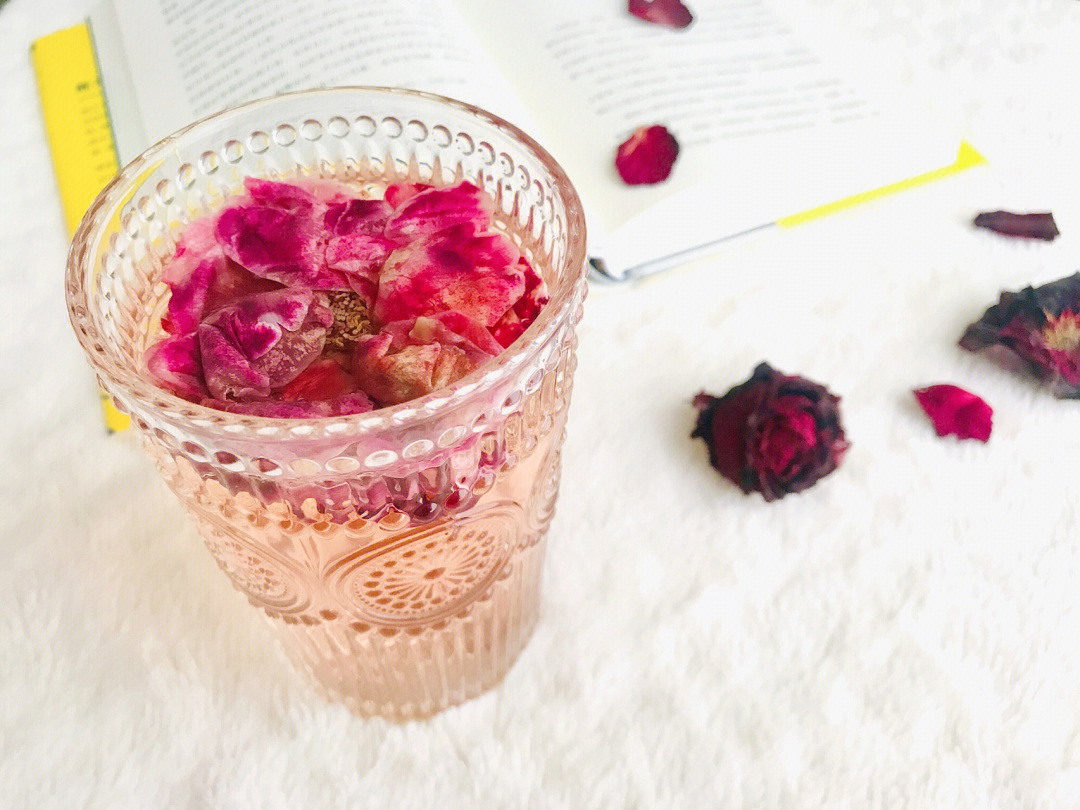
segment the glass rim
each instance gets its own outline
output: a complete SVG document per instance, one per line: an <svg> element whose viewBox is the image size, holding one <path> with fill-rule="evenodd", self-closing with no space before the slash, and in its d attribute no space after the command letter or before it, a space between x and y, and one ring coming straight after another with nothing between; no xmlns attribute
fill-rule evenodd
<svg viewBox="0 0 1080 810"><path fill-rule="evenodd" d="M567 310L580 305L579 293L587 279L586 226L581 200L564 169L536 140L515 125L494 114L463 101L425 91L383 86L347 85L275 94L222 110L199 119L156 142L126 164L95 198L76 229L67 257L65 283L68 314L78 340L95 371L138 402L156 410L153 400L163 401L173 410L191 411L185 422L218 423L286 431L299 425L345 425L352 435L374 433L387 428L401 429L432 418L495 386L549 340L559 325L575 316ZM128 199L142 177L168 151L187 138L231 115L267 108L284 99L314 98L357 93L426 100L469 115L504 131L533 155L551 175L566 210L567 250L562 263L566 272L551 293L551 299L535 320L509 347L483 365L451 384L406 402L357 414L295 418L260 416L227 412L184 399L151 382L134 369L115 360L101 343L96 344L80 323L96 331L88 304L88 280L93 272L92 263L102 231Z"/></svg>

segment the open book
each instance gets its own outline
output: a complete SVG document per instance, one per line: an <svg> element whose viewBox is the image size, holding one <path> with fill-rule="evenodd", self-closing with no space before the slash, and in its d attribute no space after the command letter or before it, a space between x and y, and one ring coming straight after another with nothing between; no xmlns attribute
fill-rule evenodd
<svg viewBox="0 0 1080 810"><path fill-rule="evenodd" d="M958 142L928 111L890 86L895 67L879 52L866 53L832 21L810 13L796 0L690 0L696 19L688 29L674 30L644 23L628 14L624 0L548 0L542 3L509 3L501 0L237 0L104 0L90 16L89 30L107 113L97 117L112 132L96 135L98 152L114 143L116 158L125 163L153 142L196 119L232 105L285 90L348 84L394 85L433 91L485 107L533 134L566 168L585 204L594 264L612 278L638 277L684 260L731 236L778 222L848 197L955 164ZM682 147L672 177L655 187L626 187L613 169L614 148L639 125L665 123ZM36 65L49 120L48 38L37 43ZM59 136L67 140L96 119L84 109ZM68 104L54 103L52 118L71 113ZM109 161L93 156L107 181ZM73 45L55 43L70 61ZM81 181L93 194L94 179Z"/></svg>

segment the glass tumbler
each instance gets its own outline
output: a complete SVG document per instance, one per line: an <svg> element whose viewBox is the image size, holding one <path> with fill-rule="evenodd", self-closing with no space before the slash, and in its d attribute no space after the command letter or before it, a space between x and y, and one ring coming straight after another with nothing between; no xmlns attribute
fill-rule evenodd
<svg viewBox="0 0 1080 810"><path fill-rule="evenodd" d="M76 233L67 262L66 293L71 322L104 390L130 418L139 438L195 523L222 571L271 622L289 655L327 695L361 714L403 719L422 717L482 693L501 679L526 643L536 623L545 544L559 485L561 447L575 364L575 331L586 290L585 224L578 196L557 162L524 132L487 112L450 99L399 89L354 87L285 94L208 117L159 142L123 169L95 201ZM496 200L495 227L506 232L546 280L552 300L523 335L498 357L452 385L416 400L364 414L302 420L237 415L197 406L154 386L144 374L143 352L162 335L159 323L169 295L159 276L183 225L215 209L249 177L331 177L377 195L390 182L415 181L447 184L466 179L484 188Z"/></svg>

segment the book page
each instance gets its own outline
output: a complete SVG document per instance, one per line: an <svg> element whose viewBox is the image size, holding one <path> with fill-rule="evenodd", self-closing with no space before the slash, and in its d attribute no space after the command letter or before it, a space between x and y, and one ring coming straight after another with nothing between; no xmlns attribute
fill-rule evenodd
<svg viewBox="0 0 1080 810"><path fill-rule="evenodd" d="M875 55L859 51L829 23L788 0L694 0L694 24L681 31L648 24L627 14L625 2L582 3L578 0L556 0L516 7L513 20L499 13L499 0L460 0L461 7L538 121L538 137L566 167L586 203L594 250L628 254L619 261L642 260L675 252L952 161L957 144L932 127L911 127L927 118L896 101L887 65ZM629 188L622 184L612 167L615 147L640 125L664 123L678 138L682 150L671 178L659 186Z"/></svg>
<svg viewBox="0 0 1080 810"><path fill-rule="evenodd" d="M197 119L230 106L283 91L352 84L384 85L421 89L473 102L515 122L527 117L457 15L441 0L254 0L113 0L136 99L148 140L140 149Z"/></svg>

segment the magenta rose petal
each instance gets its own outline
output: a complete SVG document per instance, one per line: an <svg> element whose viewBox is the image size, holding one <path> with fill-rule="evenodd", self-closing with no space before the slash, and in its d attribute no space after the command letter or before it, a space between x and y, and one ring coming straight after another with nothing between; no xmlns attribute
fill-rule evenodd
<svg viewBox="0 0 1080 810"><path fill-rule="evenodd" d="M162 320L162 327L171 334L187 334L194 331L203 317L230 302L246 295L270 290L280 286L274 282L256 277L226 258L215 237L216 217L206 217L190 224L183 230L173 257L166 262L161 279L171 290L166 313Z"/></svg>
<svg viewBox="0 0 1080 810"><path fill-rule="evenodd" d="M353 376L344 370L335 359L322 359L314 362L283 388L276 390L275 395L278 399L286 401L309 400L328 400L356 391L357 385Z"/></svg>
<svg viewBox="0 0 1080 810"><path fill-rule="evenodd" d="M1035 288L1030 286L1017 292L1003 291L998 303L988 308L981 318L966 328L959 345L967 351L985 352L1008 367L1018 366L1043 383L1059 398L1080 398L1080 273Z"/></svg>
<svg viewBox="0 0 1080 810"><path fill-rule="evenodd" d="M457 226L469 226L472 232L480 232L488 227L495 204L484 191L469 182L462 182L455 186L442 188L433 187L422 191L407 199L387 223L384 234L387 238L400 242L431 235L443 230Z"/></svg>
<svg viewBox="0 0 1080 810"><path fill-rule="evenodd" d="M676 28L687 28L693 20L693 16L689 9L679 0L628 0L628 9L629 13L645 21L655 24Z"/></svg>
<svg viewBox="0 0 1080 810"><path fill-rule="evenodd" d="M984 212L977 215L972 223L976 226L987 229L1003 235L1051 241L1061 234L1050 212L1021 214L1001 210L990 212Z"/></svg>
<svg viewBox="0 0 1080 810"><path fill-rule="evenodd" d="M204 382L198 342L194 333L165 338L152 346L146 352L145 361L149 374L157 385L185 399L196 401L205 396L207 392Z"/></svg>
<svg viewBox="0 0 1080 810"><path fill-rule="evenodd" d="M615 160L615 167L622 180L629 185L655 184L668 179L679 152L679 144L673 135L662 125L642 126L617 148Z"/></svg>
<svg viewBox="0 0 1080 810"><path fill-rule="evenodd" d="M389 205L395 208L399 207L405 202L423 191L433 188L432 184L422 183L395 183L390 185L385 189L384 198Z"/></svg>
<svg viewBox="0 0 1080 810"><path fill-rule="evenodd" d="M984 443L988 441L992 430L992 408L980 397L955 385L947 384L940 384L918 389L913 392L920 406L932 422L938 436L954 435L961 439L974 439Z"/></svg>
<svg viewBox="0 0 1080 810"><path fill-rule="evenodd" d="M282 289L248 297L218 311L199 326L198 334L207 386L214 398L241 400L266 397L272 389L287 385L321 354L328 329L333 322L333 315L329 308L317 301L310 290Z"/></svg>
<svg viewBox="0 0 1080 810"><path fill-rule="evenodd" d="M508 238L499 233L473 234L469 225L460 225L394 251L388 258L381 272L374 313L377 320L384 323L449 311L458 311L485 326L492 326L525 291L525 278L521 267L517 262L520 253Z"/></svg>
<svg viewBox="0 0 1080 810"><path fill-rule="evenodd" d="M324 218L324 226L330 235L326 246L325 259L328 268L344 274L350 286L369 306L373 305L377 291L379 273L384 262L398 244L382 235L393 209L384 201L357 199L329 206Z"/></svg>
<svg viewBox="0 0 1080 810"><path fill-rule="evenodd" d="M550 299L546 284L524 256L518 260L524 271L525 281L525 292L517 301L490 330L496 341L503 347L509 347L533 322Z"/></svg>
<svg viewBox="0 0 1080 810"><path fill-rule="evenodd" d="M415 345L437 343L443 346L455 346L463 350L470 361L476 365L500 353L503 347L494 339L488 329L459 312L448 311L414 319L394 322L384 325L381 331L392 336L395 345Z"/></svg>
<svg viewBox="0 0 1080 810"><path fill-rule="evenodd" d="M720 398L702 392L693 401L700 414L692 437L703 439L707 445L712 466L746 493L760 492L767 502L808 488L838 467L849 446L840 422L839 399L822 386L799 376L783 375L762 362L749 380L733 388Z"/></svg>
<svg viewBox="0 0 1080 810"><path fill-rule="evenodd" d="M238 399L265 398L270 392L270 381L266 374L253 367L251 362L236 345L219 328L203 323L198 330L198 342L207 388L215 399Z"/></svg>
<svg viewBox="0 0 1080 810"><path fill-rule="evenodd" d="M249 196L236 202L220 212L216 227L216 236L227 256L255 275L289 286L323 290L345 290L351 288L344 274L326 266L325 257L326 247L323 221L326 205L307 191L292 184L249 178L245 183Z"/></svg>

